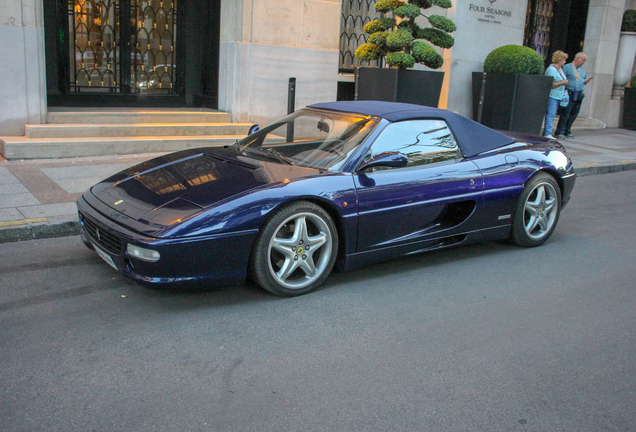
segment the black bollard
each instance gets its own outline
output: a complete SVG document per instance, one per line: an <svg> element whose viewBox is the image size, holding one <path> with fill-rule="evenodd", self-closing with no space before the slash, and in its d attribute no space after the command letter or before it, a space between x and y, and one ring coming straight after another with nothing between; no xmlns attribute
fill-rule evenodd
<svg viewBox="0 0 636 432"><path fill-rule="evenodd" d="M289 78L288 91L288 108L287 113L290 114L295 111L295 102L296 82L296 78L292 77ZM287 128L287 142L293 142L294 132L294 123L288 123Z"/></svg>
<svg viewBox="0 0 636 432"><path fill-rule="evenodd" d="M485 93L486 79L487 75L484 71L482 78L480 97L478 107L477 120L476 118L477 123L481 123L482 116L483 110L483 106L485 97Z"/></svg>

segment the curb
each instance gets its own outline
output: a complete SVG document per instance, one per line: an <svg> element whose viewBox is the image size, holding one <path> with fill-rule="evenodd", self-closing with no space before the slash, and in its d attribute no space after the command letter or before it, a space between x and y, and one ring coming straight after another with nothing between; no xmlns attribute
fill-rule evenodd
<svg viewBox="0 0 636 432"><path fill-rule="evenodd" d="M27 226L9 227L0 229L0 244L4 243L26 241L41 239L79 235L81 226L78 220L53 223L29 224ZM616 173L626 171L636 170L636 162L628 161L630 162L608 165L590 164L574 168L578 177Z"/></svg>
<svg viewBox="0 0 636 432"><path fill-rule="evenodd" d="M66 221L57 223L45 224L31 224L24 226L0 229L0 244L3 243L25 241L40 239L79 235L80 231L80 225L79 221Z"/></svg>
<svg viewBox="0 0 636 432"><path fill-rule="evenodd" d="M575 165L575 171L578 177L582 177L586 176L616 173L625 171L636 170L636 162L632 161L628 161L630 162L612 164L610 165L592 164L588 164L578 167L578 169Z"/></svg>

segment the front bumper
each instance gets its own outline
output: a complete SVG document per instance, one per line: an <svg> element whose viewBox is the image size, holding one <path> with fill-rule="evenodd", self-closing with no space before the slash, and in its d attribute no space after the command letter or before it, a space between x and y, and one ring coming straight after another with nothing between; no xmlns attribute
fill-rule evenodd
<svg viewBox="0 0 636 432"><path fill-rule="evenodd" d="M576 180L576 175L573 171L567 175L561 177L563 184L562 204L562 208L564 208L570 200L572 191L574 187Z"/></svg>
<svg viewBox="0 0 636 432"><path fill-rule="evenodd" d="M139 234L109 219L88 203L82 196L77 202L80 223L82 227L81 237L86 246L92 249L99 249L100 253L112 259L112 264L121 274L142 284L155 287L170 287L200 285L215 286L240 285L245 281L250 252L258 230L181 238L155 238ZM129 243L141 247L158 251L162 257L156 262L149 262L127 255L126 250ZM108 259L102 256L107 263Z"/></svg>

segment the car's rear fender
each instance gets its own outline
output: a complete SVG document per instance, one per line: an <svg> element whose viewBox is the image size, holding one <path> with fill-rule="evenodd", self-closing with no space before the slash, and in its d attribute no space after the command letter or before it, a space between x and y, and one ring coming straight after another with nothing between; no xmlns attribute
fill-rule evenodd
<svg viewBox="0 0 636 432"><path fill-rule="evenodd" d="M485 178L485 190L506 186L524 186L538 171L544 171L552 175L560 186L564 203L568 201L574 184L575 172L572 161L564 147L556 141L552 141L535 136L536 141L528 142L517 142L495 152L487 152L472 159L481 168ZM503 178L506 185L496 181L497 177Z"/></svg>

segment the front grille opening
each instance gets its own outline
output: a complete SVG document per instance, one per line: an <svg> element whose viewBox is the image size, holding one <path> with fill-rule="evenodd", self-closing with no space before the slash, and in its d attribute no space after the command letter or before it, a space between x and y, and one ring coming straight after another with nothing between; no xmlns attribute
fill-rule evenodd
<svg viewBox="0 0 636 432"><path fill-rule="evenodd" d="M123 244L122 240L118 237L110 232L105 227L90 219L80 212L80 217L84 227L91 240L107 251L115 255L121 255Z"/></svg>

